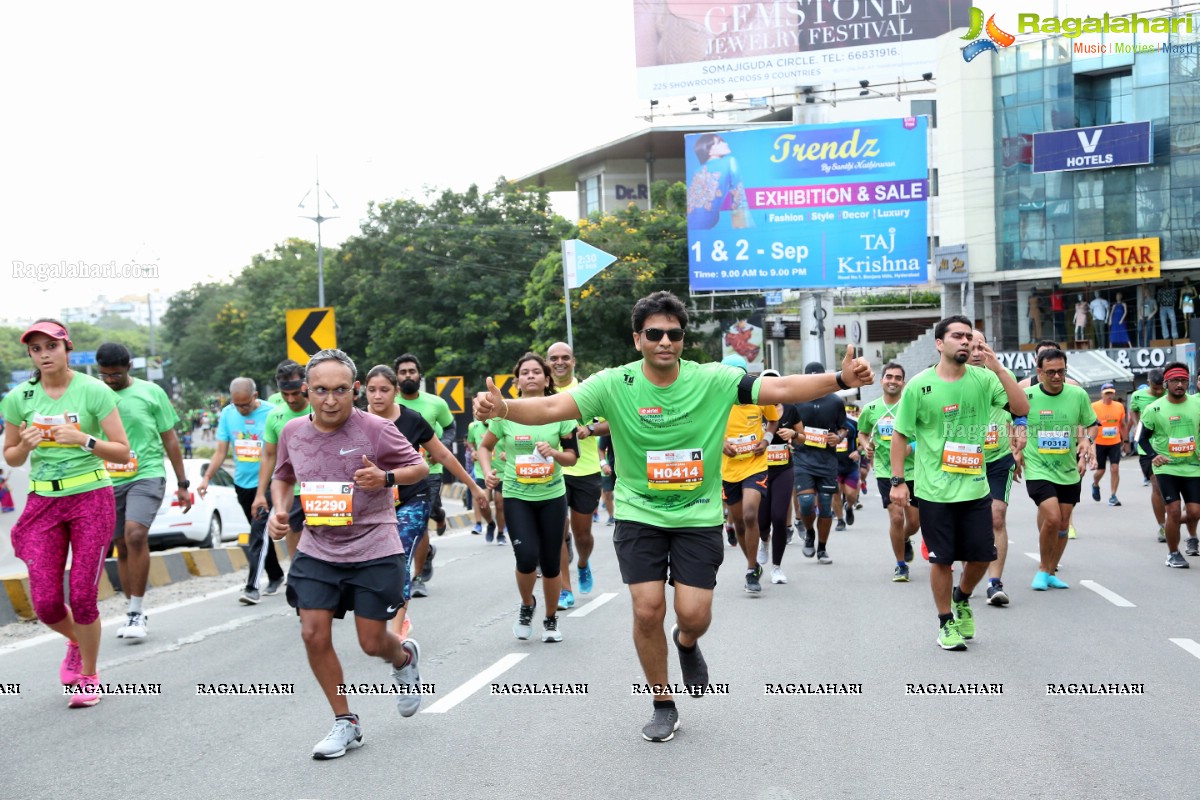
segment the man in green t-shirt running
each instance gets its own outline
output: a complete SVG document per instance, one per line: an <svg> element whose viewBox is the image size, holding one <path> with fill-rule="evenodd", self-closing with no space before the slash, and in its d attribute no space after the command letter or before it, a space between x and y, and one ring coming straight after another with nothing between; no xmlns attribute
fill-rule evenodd
<svg viewBox="0 0 1200 800"><path fill-rule="evenodd" d="M1024 390L1030 402L1026 443L1022 451L1027 493L1038 507L1039 549L1039 567L1031 586L1036 591L1070 588L1055 573L1068 541L1068 522L1072 510L1079 502L1081 491L1080 480L1094 458L1094 441L1097 425L1095 414L1085 389L1066 383L1067 358L1064 352L1056 348L1047 348L1037 356L1037 384Z"/></svg>
<svg viewBox="0 0 1200 800"><path fill-rule="evenodd" d="M889 516L889 535L896 563L892 580L896 582L909 582L909 565L914 556L911 538L920 528L919 514L913 493L913 480L915 472L915 459L911 442L904 460L904 479L913 500L907 508L891 502L890 493L892 472L890 456L895 420L905 383L906 373L903 365L893 361L884 367L881 373L882 396L868 403L860 413L858 433L860 448L874 464L879 492L883 506Z"/></svg>
<svg viewBox="0 0 1200 800"><path fill-rule="evenodd" d="M1181 516L1180 501L1186 506L1186 519L1190 522L1200 517L1200 458L1197 453L1196 439L1200 429L1200 395L1188 395L1189 374L1186 365L1180 362L1170 362L1164 365L1166 395L1151 404L1141 412L1142 429L1138 444L1151 459L1154 474L1164 502L1166 515L1165 535L1169 553L1166 566L1176 568L1188 568L1189 564L1179 551ZM1195 551L1195 535L1189 539L1189 554Z"/></svg>
<svg viewBox="0 0 1200 800"><path fill-rule="evenodd" d="M476 396L473 409L478 419L504 418L528 425L600 417L608 420L620 467L615 490L619 517L613 537L623 581L629 585L634 615L634 640L647 682L641 689L654 697L654 715L641 732L646 741L670 741L680 724L672 695L679 690L668 683L667 646L663 624L667 609L665 586L669 579L674 586L675 625L671 634L679 655L685 691L700 697L709 687L708 669L697 643L711 622L713 590L723 555L720 469L725 427L713 422L725 419L734 403L772 404L800 402L873 382L870 366L849 348L840 374L753 378L734 367L680 360L689 313L671 292L659 291L637 301L632 314L633 343L643 356L641 360L594 374L572 392L507 401L489 377L487 391Z"/></svg>
<svg viewBox="0 0 1200 800"><path fill-rule="evenodd" d="M1138 452L1139 463L1144 479L1143 486L1149 485L1151 489L1151 505L1158 527L1158 543L1165 543L1165 510L1162 495L1152 468L1152 457L1144 452L1138 443L1142 429L1141 416L1146 408L1165 394L1163 370L1155 369L1148 374L1148 381L1146 386L1135 391L1129 398L1130 426L1130 442L1129 453Z"/></svg>
<svg viewBox="0 0 1200 800"><path fill-rule="evenodd" d="M937 364L914 377L905 388L895 422L891 450L890 500L904 508L910 504L909 489L903 477L906 449L910 438L917 441L914 482L923 536L929 552L931 586L939 619L938 645L947 650L966 650L966 641L975 635L975 623L968 597L997 555L991 523L991 496L986 474L983 448L994 408L1006 407L1017 417L1028 412L1027 398L990 348L983 344L985 369L968 365L974 336L973 322L960 314L943 319L934 327L935 343L940 356ZM952 567L955 561L965 561L959 586L953 586Z"/></svg>
<svg viewBox="0 0 1200 800"><path fill-rule="evenodd" d="M97 347L96 356L100 379L115 393L130 446L129 462L118 464L106 462L105 466L112 480L116 505L116 527L113 535L118 555L118 572L122 590L129 602L126 624L118 629L117 637L130 640L146 638L147 618L143 606L150 568L148 533L161 506L167 485L163 454L170 459L175 479L175 498L184 514L191 508L191 497L180 445L175 429L179 419L165 392L158 385L131 377L132 356L128 348L121 344L108 342Z"/></svg>

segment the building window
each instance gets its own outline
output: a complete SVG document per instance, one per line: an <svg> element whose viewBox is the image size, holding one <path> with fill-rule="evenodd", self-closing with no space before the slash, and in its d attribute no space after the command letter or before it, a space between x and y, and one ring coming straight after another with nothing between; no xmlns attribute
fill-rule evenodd
<svg viewBox="0 0 1200 800"><path fill-rule="evenodd" d="M582 196L582 212L581 216L585 218L594 213L602 211L602 198L601 175L595 175L585 179Z"/></svg>

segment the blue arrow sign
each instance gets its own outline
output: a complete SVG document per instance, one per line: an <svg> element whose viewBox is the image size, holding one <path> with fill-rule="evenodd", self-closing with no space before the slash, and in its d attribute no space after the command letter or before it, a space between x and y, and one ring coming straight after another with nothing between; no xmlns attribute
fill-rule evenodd
<svg viewBox="0 0 1200 800"><path fill-rule="evenodd" d="M69 366L79 366L96 365L96 351L74 351L69 354Z"/></svg>
<svg viewBox="0 0 1200 800"><path fill-rule="evenodd" d="M563 242L564 266L568 288L573 289L581 286L609 265L615 261L617 257L591 246L580 240L568 240Z"/></svg>

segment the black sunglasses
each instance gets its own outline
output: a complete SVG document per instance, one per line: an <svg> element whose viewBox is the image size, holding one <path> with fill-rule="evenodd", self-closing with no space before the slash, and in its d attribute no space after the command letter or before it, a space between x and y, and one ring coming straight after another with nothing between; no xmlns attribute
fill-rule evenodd
<svg viewBox="0 0 1200 800"><path fill-rule="evenodd" d="M665 334L671 342L678 342L683 340L685 333L683 328L678 327L670 329L648 328L643 329L637 332L652 342L659 342Z"/></svg>

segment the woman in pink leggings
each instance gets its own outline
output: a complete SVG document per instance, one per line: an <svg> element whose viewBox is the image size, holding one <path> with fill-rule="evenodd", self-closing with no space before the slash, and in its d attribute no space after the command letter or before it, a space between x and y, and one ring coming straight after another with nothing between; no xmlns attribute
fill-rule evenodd
<svg viewBox="0 0 1200 800"><path fill-rule="evenodd" d="M39 620L68 639L67 652L59 671L62 684L72 686L69 707L93 706L101 699L97 665L101 629L97 604L97 589L106 551L116 524L114 494L104 463L123 464L132 458L113 392L100 381L70 369L68 352L73 348L66 327L55 320L43 319L33 324L21 337L33 362L34 376L10 391L0 404L5 424L4 460L10 467L20 467L32 454L29 493L25 509L10 534L15 554L27 564L32 601ZM69 608L64 602L63 588L68 548L71 553Z"/></svg>

